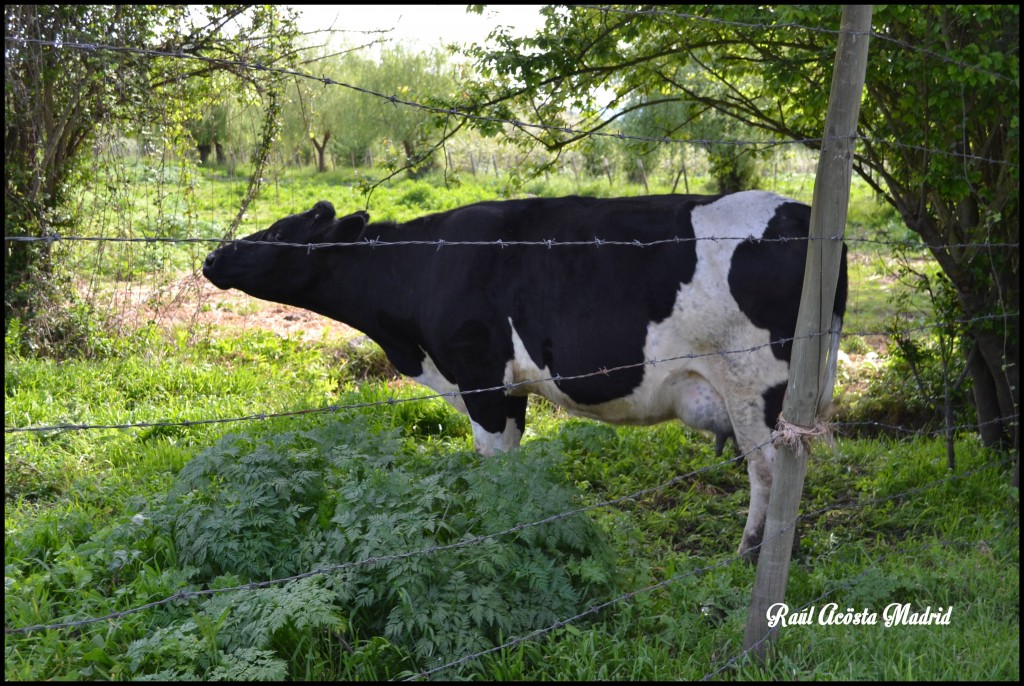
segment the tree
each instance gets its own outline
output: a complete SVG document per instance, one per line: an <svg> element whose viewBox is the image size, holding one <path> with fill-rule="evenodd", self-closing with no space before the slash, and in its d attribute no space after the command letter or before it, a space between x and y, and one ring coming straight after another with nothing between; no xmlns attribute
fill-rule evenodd
<svg viewBox="0 0 1024 686"><path fill-rule="evenodd" d="M434 113L391 101L391 97L427 104L441 102L449 98L457 82L452 68L443 52L418 53L399 48L384 49L377 60L366 57L353 48L312 60L303 67L305 71L330 78L334 83L323 84L309 79L297 78L288 103L285 129L288 145L313 145L319 171L325 171L328 152L337 161L362 162L374 148L382 152L388 166L397 170L406 169L416 176L432 166L431 153L435 150L434 134L444 126L445 118Z"/></svg>
<svg viewBox="0 0 1024 686"><path fill-rule="evenodd" d="M188 129L195 141L197 150L200 156L200 164L204 166L208 164L210 152L214 152L217 165L223 165L226 160L224 148L229 136L228 128L229 106L226 93L218 96L217 100L208 104L200 117L189 119Z"/></svg>
<svg viewBox="0 0 1024 686"><path fill-rule="evenodd" d="M759 182L757 163L766 151L732 142L756 138L756 131L746 124L721 114L715 109L692 102L665 103L657 107L633 108L639 96L633 93L627 100L628 114L622 118L621 129L624 133L641 138L680 138L699 141L707 156L710 176L715 180L718 192L727 193L756 188ZM632 141L626 140L626 148L639 149L641 155L653 162L666 147L663 142L650 140Z"/></svg>
<svg viewBox="0 0 1024 686"><path fill-rule="evenodd" d="M955 288L972 344L967 359L983 443L1019 448L1019 8L1006 6L885 6L874 9L874 26L854 169L926 244ZM617 6L613 8L546 7L546 27L531 38L514 38L500 29L492 35L498 47L470 49L486 79L468 96L475 110L510 114L526 107L545 124L564 125L564 111L583 112L589 126L533 134L555 151L605 128L634 110L682 103L706 107L774 136L820 148L840 13L839 6L703 6L687 11L652 10L649 6ZM594 93L611 93L607 103L598 103Z"/></svg>
<svg viewBox="0 0 1024 686"><path fill-rule="evenodd" d="M225 74L245 87L253 87L267 99L266 147L276 131L278 75L244 66L248 64L288 64L296 31L291 19L272 6L237 5L204 7L121 5L5 5L5 234L43 237L73 228L75 217L68 206L70 191L95 171L90 147L101 127L136 134L152 126L171 130L171 137L185 137L190 118L201 119L203 103L208 102L214 74ZM53 268L49 243L6 242L5 251L5 321L14 314L31 317L34 305L50 300ZM192 58L146 54L146 50L188 55Z"/></svg>
<svg viewBox="0 0 1024 686"><path fill-rule="evenodd" d="M411 176L419 176L433 168L434 134L445 127L446 117L408 106L399 106L385 99L361 94L355 115L373 123L383 146L387 165L396 169L407 169ZM413 53L399 46L382 52L379 63L368 73L364 87L380 94L427 105L436 105L450 101L459 81L445 54L436 50L429 53ZM386 132L382 139L380 131Z"/></svg>
<svg viewBox="0 0 1024 686"><path fill-rule="evenodd" d="M359 100L371 97L336 84L324 84L305 78L296 77L289 93L284 124L285 136L289 149L307 150L309 145L319 172L326 172L328 152L336 161L364 157L378 132L361 112ZM340 52L315 58L304 64L303 69L309 73L322 74L338 82L361 84L374 67L373 63L353 49L345 49Z"/></svg>
<svg viewBox="0 0 1024 686"><path fill-rule="evenodd" d="M327 171L327 146L331 139L334 128L335 113L339 93L337 88L318 84L308 79L296 77L289 91L290 97L285 108L284 129L290 148L296 147L301 151L308 145L312 146L318 172ZM314 63L316 69L322 69L324 73L332 73L330 67L337 64L323 58Z"/></svg>

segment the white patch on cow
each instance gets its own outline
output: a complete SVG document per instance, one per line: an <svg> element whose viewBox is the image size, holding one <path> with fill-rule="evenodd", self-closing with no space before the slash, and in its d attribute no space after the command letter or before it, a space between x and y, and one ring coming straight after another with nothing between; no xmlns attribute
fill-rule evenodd
<svg viewBox="0 0 1024 686"><path fill-rule="evenodd" d="M432 359L423 350L424 358L421 364L423 371L420 375L411 378L418 383L428 387L437 393L443 395L445 400L462 414L468 414L466 406L462 396L458 394L459 390L458 386L447 380L441 373Z"/></svg>
<svg viewBox="0 0 1024 686"><path fill-rule="evenodd" d="M482 455L488 456L499 452L507 452L518 447L523 434L517 425L514 418L508 418L503 433L491 433L471 419L471 424L474 437L474 449ZM424 350L424 359L421 364L423 372L412 379L442 395L447 402L464 415L469 415L462 395L458 386L448 381L440 372L433 360Z"/></svg>
<svg viewBox="0 0 1024 686"><path fill-rule="evenodd" d="M677 410L682 423L695 428L710 431L718 435L726 436L732 433L731 420L724 400L706 379L695 373L683 375L676 381Z"/></svg>
<svg viewBox="0 0 1024 686"><path fill-rule="evenodd" d="M474 449L482 455L487 456L493 455L498 452L507 452L519 447L522 435L513 418L508 418L503 433L490 433L474 421L470 419L474 437Z"/></svg>
<svg viewBox="0 0 1024 686"><path fill-rule="evenodd" d="M660 333L679 336L691 342L695 353L704 356L693 360L706 370L704 376L726 404L739 449L746 457L751 486L750 507L739 552L744 553L761 539L771 488L775 451L770 442L771 429L765 426L764 391L788 380L789 364L775 357L770 349L770 331L754 326L740 310L729 289L728 276L735 250L743 238L761 238L779 206L788 200L772 194L752 191L726 196L715 202L694 209L691 219L697 239L721 238L723 241L697 240L697 269L691 283L681 287L675 310Z"/></svg>
<svg viewBox="0 0 1024 686"><path fill-rule="evenodd" d="M519 447L523 434L517 425L515 419L511 418L507 418L506 425L503 435L502 450L506 452Z"/></svg>
<svg viewBox="0 0 1024 686"><path fill-rule="evenodd" d="M490 456L502 451L508 451L504 446L504 433L488 433L484 428L471 419L471 424L474 437L474 448L481 456Z"/></svg>
<svg viewBox="0 0 1024 686"><path fill-rule="evenodd" d="M554 382L544 380L552 378L552 373L546 368L539 368L533 361L527 351L524 343L515 328L511 316L509 319L513 348L513 359L506 365L505 378L505 384L517 384L510 392L514 395L520 396L532 393L542 395L558 405L568 408L575 407L573 402L555 386Z"/></svg>

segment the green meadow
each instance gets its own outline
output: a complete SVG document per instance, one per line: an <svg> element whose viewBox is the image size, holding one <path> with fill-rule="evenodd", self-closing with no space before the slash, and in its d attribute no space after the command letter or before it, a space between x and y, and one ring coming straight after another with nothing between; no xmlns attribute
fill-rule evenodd
<svg viewBox="0 0 1024 686"><path fill-rule="evenodd" d="M81 298L66 308L85 325L74 347L42 350L18 321L9 326L5 339L5 670L6 679L378 680L423 676L442 679L534 680L1019 680L1019 500L1009 483L1014 457L982 448L968 406L957 406L956 470L947 469L947 438L927 385L939 375L929 329L917 334L919 385L888 335L895 324L927 325L929 302L901 276L894 243L911 237L863 184L855 183L850 212L850 294L838 383L835 442L817 444L809 466L787 592L788 606L807 609L813 622L783 628L772 658L761 666L740 655L755 570L735 557L749 499L746 469L732 444L716 458L713 437L673 423L650 427L614 427L571 417L543 400L532 398L522 449L488 460L473 453L469 421L428 390L397 378L378 348L354 333L310 335L260 326L265 304L252 300L175 303L180 316L114 318L113 295L134 283L152 288L148 313L172 302L214 243L60 243L54 248ZM242 236L327 198L340 214L368 207L373 220L401 220L482 200L525 195L632 195L669 192L668 184L611 186L606 180L552 175L512 188L501 177L441 174L379 186L367 198L354 171L289 170L268 178L237 232ZM137 179L82 196L82 207L122 205L122 213L94 212L82 222L81 234L214 238L222 236L246 190L246 179L208 170L148 172L134 167ZM948 623L884 625L883 613L892 603L949 615ZM793 174L771 178L765 187L809 202L811 177ZM876 624L831 624L818 621L829 602L841 613L877 613ZM219 309L244 314L246 326L212 324L201 316ZM912 245L899 254L924 271L936 271L923 250ZM690 179L691 192L713 192L710 179ZM82 431L62 425L109 425Z"/></svg>

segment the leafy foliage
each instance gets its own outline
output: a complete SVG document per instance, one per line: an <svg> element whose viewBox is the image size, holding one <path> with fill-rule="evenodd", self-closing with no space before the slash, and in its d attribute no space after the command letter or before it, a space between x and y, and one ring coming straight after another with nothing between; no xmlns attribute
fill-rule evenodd
<svg viewBox="0 0 1024 686"><path fill-rule="evenodd" d="M937 417L942 417L944 402L949 404L949 420L953 420L954 405L958 415L956 423L965 424L976 419L970 411L967 390L962 382L966 379L965 360L970 354L961 307L949 279L942 273L931 274L916 269L900 255L898 277L911 288L898 294L895 302L897 313L890 327L890 337L894 344L892 365L903 379L913 378L916 404L922 405ZM925 312L916 312L910 304L914 293L926 293L931 307Z"/></svg>
<svg viewBox="0 0 1024 686"><path fill-rule="evenodd" d="M283 680L287 674L287 665L271 651L249 648L228 651L217 646L214 630L219 630L222 626L211 624L208 616L204 614L182 624L155 630L151 635L132 643L127 650L131 670L139 680L166 680L257 681ZM264 628L264 624L257 622L257 628Z"/></svg>
<svg viewBox="0 0 1024 686"><path fill-rule="evenodd" d="M190 126L206 145L212 140L196 127L211 96L212 73L227 72L233 84L241 84L268 98L262 150L256 168L264 163L277 126L276 95L281 80L273 73L225 66L244 61L287 64L295 30L286 13L273 6L222 5L193 9L185 6L5 5L5 95L5 234L43 237L72 232L83 224L75 196L82 186L108 171L96 151L128 136L139 137L141 146L182 155L191 148ZM50 243L12 243L5 245L5 320L18 315L25 323L37 317L43 320L29 332L45 336L49 319L62 331L74 328L78 320L47 304L73 300L74 293ZM212 58L198 66L194 61L139 54L138 50L184 51L194 56ZM105 182L108 192L122 202L124 178ZM81 49L81 45L99 44L103 48ZM53 345L59 348L63 343L59 335Z"/></svg>
<svg viewBox="0 0 1024 686"><path fill-rule="evenodd" d="M573 491L553 477L553 454L543 446L474 464L478 458L465 453L410 457L400 453L397 440L389 435L371 436L357 426L335 423L308 431L284 433L257 440L231 435L187 464L165 500L151 513L156 526L173 534L180 561L198 570L196 581L224 586L225 580L263 581L341 565L336 571L247 594L241 602L222 595L203 602L202 616L218 621L217 651L263 650L285 629L297 632L348 625L358 641L381 635L411 654L414 666L452 658L495 645L501 637L522 634L572 614L612 585L611 552L591 520L579 515L478 540L573 508ZM136 644L134 652L138 665L160 664L154 652L162 643L155 640ZM193 635L202 627L192 625L166 629L168 636Z"/></svg>

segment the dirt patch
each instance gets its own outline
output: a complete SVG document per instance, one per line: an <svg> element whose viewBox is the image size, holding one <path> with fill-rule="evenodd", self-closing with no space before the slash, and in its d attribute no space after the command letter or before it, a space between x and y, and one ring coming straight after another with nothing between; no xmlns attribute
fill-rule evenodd
<svg viewBox="0 0 1024 686"><path fill-rule="evenodd" d="M221 291L197 273L164 282L120 282L103 294L95 292L85 297L110 313L113 325L122 330L130 330L152 323L169 330L183 326L191 328L209 328L228 331L263 329L284 337L295 338L301 336L307 340L348 339L362 334L346 325L303 309L257 299L236 290Z"/></svg>

